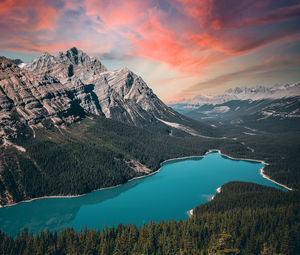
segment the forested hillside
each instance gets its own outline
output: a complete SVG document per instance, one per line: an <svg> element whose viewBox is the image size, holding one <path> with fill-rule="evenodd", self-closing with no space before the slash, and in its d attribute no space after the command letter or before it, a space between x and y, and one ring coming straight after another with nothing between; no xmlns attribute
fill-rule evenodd
<svg viewBox="0 0 300 255"><path fill-rule="evenodd" d="M23 147L27 152L18 150L15 146L0 146L0 160L3 167L2 176L0 183L0 193L2 205L32 198L53 195L73 195L86 193L96 189L121 184L132 178L158 169L164 160L178 157L194 155L203 155L210 149L219 149L224 153L237 158L245 158L262 159L271 164L265 167L266 173L276 180L296 189L299 184L298 158L299 148L297 140L290 136L280 136L266 135L247 140L247 144L231 139L212 139L188 136L178 137L156 133L101 117L94 117L94 119L87 118L79 123L73 124L66 129L58 129L51 125L46 129L35 129L35 133L29 128L25 126L19 127L19 137L12 142ZM135 162L139 162L145 166L145 170L139 171L134 167ZM250 146L254 150L249 150Z"/></svg>
<svg viewBox="0 0 300 255"><path fill-rule="evenodd" d="M228 130L229 137L222 139L216 139L188 136L176 137L160 133L156 133L101 117L92 116L72 125L65 129L58 128L50 124L47 128L33 130L22 125L18 129L19 134L12 144L0 147L2 165L6 166L0 183L2 204L48 195L65 195L86 193L95 189L123 183L129 179L158 169L165 159L194 155L203 155L210 149L219 149L224 153L233 157L259 159L264 160L270 164L265 167L265 172L276 180L291 187L297 191L287 192L259 185L235 182L223 185L221 193L216 195L213 201L195 208L193 217L185 221L153 223L140 227L132 225L120 225L114 228L102 230L84 230L77 232L72 229L66 229L59 233L43 232L36 236L26 231L13 238L1 232L0 239L0 254L247 254L299 254L299 218L300 199L299 194L299 143L293 134L282 134L262 133L251 137L237 133L238 140L230 138L236 129ZM136 169L135 162L139 162L144 166L142 171ZM5 196L7 190L10 196Z"/></svg>
<svg viewBox="0 0 300 255"><path fill-rule="evenodd" d="M203 155L210 147L218 147L218 139L215 144L211 139L195 139L191 137L175 137L152 132L105 118L95 116L94 119L87 118L64 129L59 129L50 124L47 128L36 129L32 130L26 126L20 126L18 130L19 134L11 145L7 144L0 147L0 161L3 169L0 181L0 196L2 205L32 198L53 195L73 195L86 193L96 189L121 184L134 177L146 174L159 168L162 161L171 158L192 155ZM138 170L135 165L140 163L144 165Z"/></svg>

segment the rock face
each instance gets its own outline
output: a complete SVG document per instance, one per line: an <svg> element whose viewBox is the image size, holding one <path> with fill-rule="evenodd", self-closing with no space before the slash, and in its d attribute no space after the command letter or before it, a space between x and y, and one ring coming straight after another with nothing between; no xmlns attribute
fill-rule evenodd
<svg viewBox="0 0 300 255"><path fill-rule="evenodd" d="M13 135L16 128L16 118L20 122L30 126L63 125L77 121L87 115L92 114L102 116L137 126L146 127L157 125L163 125L170 129L162 120L185 124L190 121L167 106L157 97L142 79L127 68L109 72L97 58L91 57L76 48L72 48L65 52L61 52L56 56L45 53L36 58L22 68L2 56L0 59L0 128L1 136Z"/></svg>
<svg viewBox="0 0 300 255"><path fill-rule="evenodd" d="M25 69L40 75L47 74L57 79L74 93L76 98L80 101L80 106L86 111L98 115L104 114L106 117L140 126L144 121L148 122L155 117L170 117L176 113L157 98L152 91L141 78L126 68L116 71L108 72L98 59L94 58L90 58L87 54L75 48L72 48L64 53L60 52L56 57L52 56L46 53L33 60L33 62L25 66Z"/></svg>
<svg viewBox="0 0 300 255"><path fill-rule="evenodd" d="M18 120L29 125L34 125L42 123L46 118L56 123L62 123L62 116L68 112L72 105L69 97L63 85L56 79L48 75L37 75L20 68L12 62L2 57L0 59L0 131L1 135L7 134L14 135L14 133ZM72 122L75 120L70 115L63 120L66 122Z"/></svg>
<svg viewBox="0 0 300 255"><path fill-rule="evenodd" d="M30 63L25 66L24 69L31 71L35 73L47 73L56 78L60 80L63 84L68 83L69 78L73 77L74 75L81 80L84 84L89 84L94 78L107 70L101 63L97 58L91 57L74 47L64 53L60 51L57 56L53 56L48 53L44 53L40 56L36 58Z"/></svg>

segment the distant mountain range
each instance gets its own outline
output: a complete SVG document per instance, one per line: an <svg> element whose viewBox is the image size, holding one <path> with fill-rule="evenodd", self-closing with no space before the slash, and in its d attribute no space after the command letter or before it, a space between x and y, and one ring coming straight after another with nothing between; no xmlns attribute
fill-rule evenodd
<svg viewBox="0 0 300 255"><path fill-rule="evenodd" d="M189 117L199 121L208 123L214 126L220 126L228 124L241 124L268 130L295 130L300 123L300 83L289 85L278 85L268 88L262 86L254 88L237 88L228 90L223 94L215 96L198 96L188 101L186 100L180 103L169 105L177 111Z"/></svg>
<svg viewBox="0 0 300 255"><path fill-rule="evenodd" d="M212 105L221 104L229 101L236 100L250 100L254 101L266 99L278 99L287 97L291 97L300 96L300 83L293 84L277 85L270 87L259 86L255 88L248 88L246 87L242 88L238 87L225 91L225 93L213 96L205 95L198 95L193 98L189 99L185 99L178 102L175 104L201 105L208 104L214 104Z"/></svg>

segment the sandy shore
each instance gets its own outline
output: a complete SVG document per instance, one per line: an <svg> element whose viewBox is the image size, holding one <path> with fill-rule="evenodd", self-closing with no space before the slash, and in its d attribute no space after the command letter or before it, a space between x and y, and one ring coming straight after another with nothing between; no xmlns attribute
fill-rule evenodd
<svg viewBox="0 0 300 255"><path fill-rule="evenodd" d="M189 217L193 216L194 212L194 209L190 209L192 210L188 210L187 213Z"/></svg>
<svg viewBox="0 0 300 255"><path fill-rule="evenodd" d="M219 187L216 189L217 193L220 193L221 191L221 187ZM212 201L215 197L215 196L214 194L211 198Z"/></svg>
<svg viewBox="0 0 300 255"><path fill-rule="evenodd" d="M191 217L194 215L194 209L190 209L192 210L187 211L188 216ZM221 187L218 187L216 190L217 193L220 193L221 191ZM214 194L211 198L212 201L215 197L215 196Z"/></svg>
<svg viewBox="0 0 300 255"><path fill-rule="evenodd" d="M286 185L279 183L274 180L273 180L264 173L264 167L260 169L260 173L262 176L264 178L278 185L279 186L280 186L290 191L293 191L293 189L286 186Z"/></svg>
<svg viewBox="0 0 300 255"><path fill-rule="evenodd" d="M148 174L132 178L127 181L128 182L138 179L147 177L155 174L159 172L161 169L164 163L171 162L171 161L188 159L193 158L203 158L207 155L214 152L218 152L221 155L230 159L235 160L242 160L246 161L259 162L265 165L270 165L264 161L260 160L251 159L243 158L235 158L225 154L220 151L222 150L216 149L210 149L203 155L197 155L189 156L174 158L166 160L161 163L161 167L157 170ZM33 201L42 199L61 198L71 198L80 197L89 194L90 192L86 193L78 195L63 195L45 196L31 199L22 201L16 203L5 205L4 206L0 205L0 208L17 205L17 204L24 203L32 202ZM273 180L269 177L263 171L264 167L260 169L260 173L262 177L278 185L287 189L288 190L292 191L293 189L288 187ZM124 184L118 184L118 185L92 190L91 192L98 191L103 190L115 188L120 186ZM188 211L188 215L193 215L193 209ZM218 194L221 190L220 186L217 190ZM212 196L213 200L214 196Z"/></svg>

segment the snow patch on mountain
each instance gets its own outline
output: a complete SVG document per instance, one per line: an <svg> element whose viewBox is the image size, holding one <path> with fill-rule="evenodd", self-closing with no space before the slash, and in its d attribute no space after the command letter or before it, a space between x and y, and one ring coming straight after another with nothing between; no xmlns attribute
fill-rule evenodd
<svg viewBox="0 0 300 255"><path fill-rule="evenodd" d="M20 68L24 68L26 65L26 63L22 63L18 65Z"/></svg>
<svg viewBox="0 0 300 255"><path fill-rule="evenodd" d="M156 119L167 125L180 130L190 134L194 136L199 136L199 134L194 130L181 124L167 121L157 118Z"/></svg>
<svg viewBox="0 0 300 255"><path fill-rule="evenodd" d="M212 110L203 112L203 113L208 114L220 113L224 113L230 111L230 107L226 106L217 106L219 107L214 107Z"/></svg>

